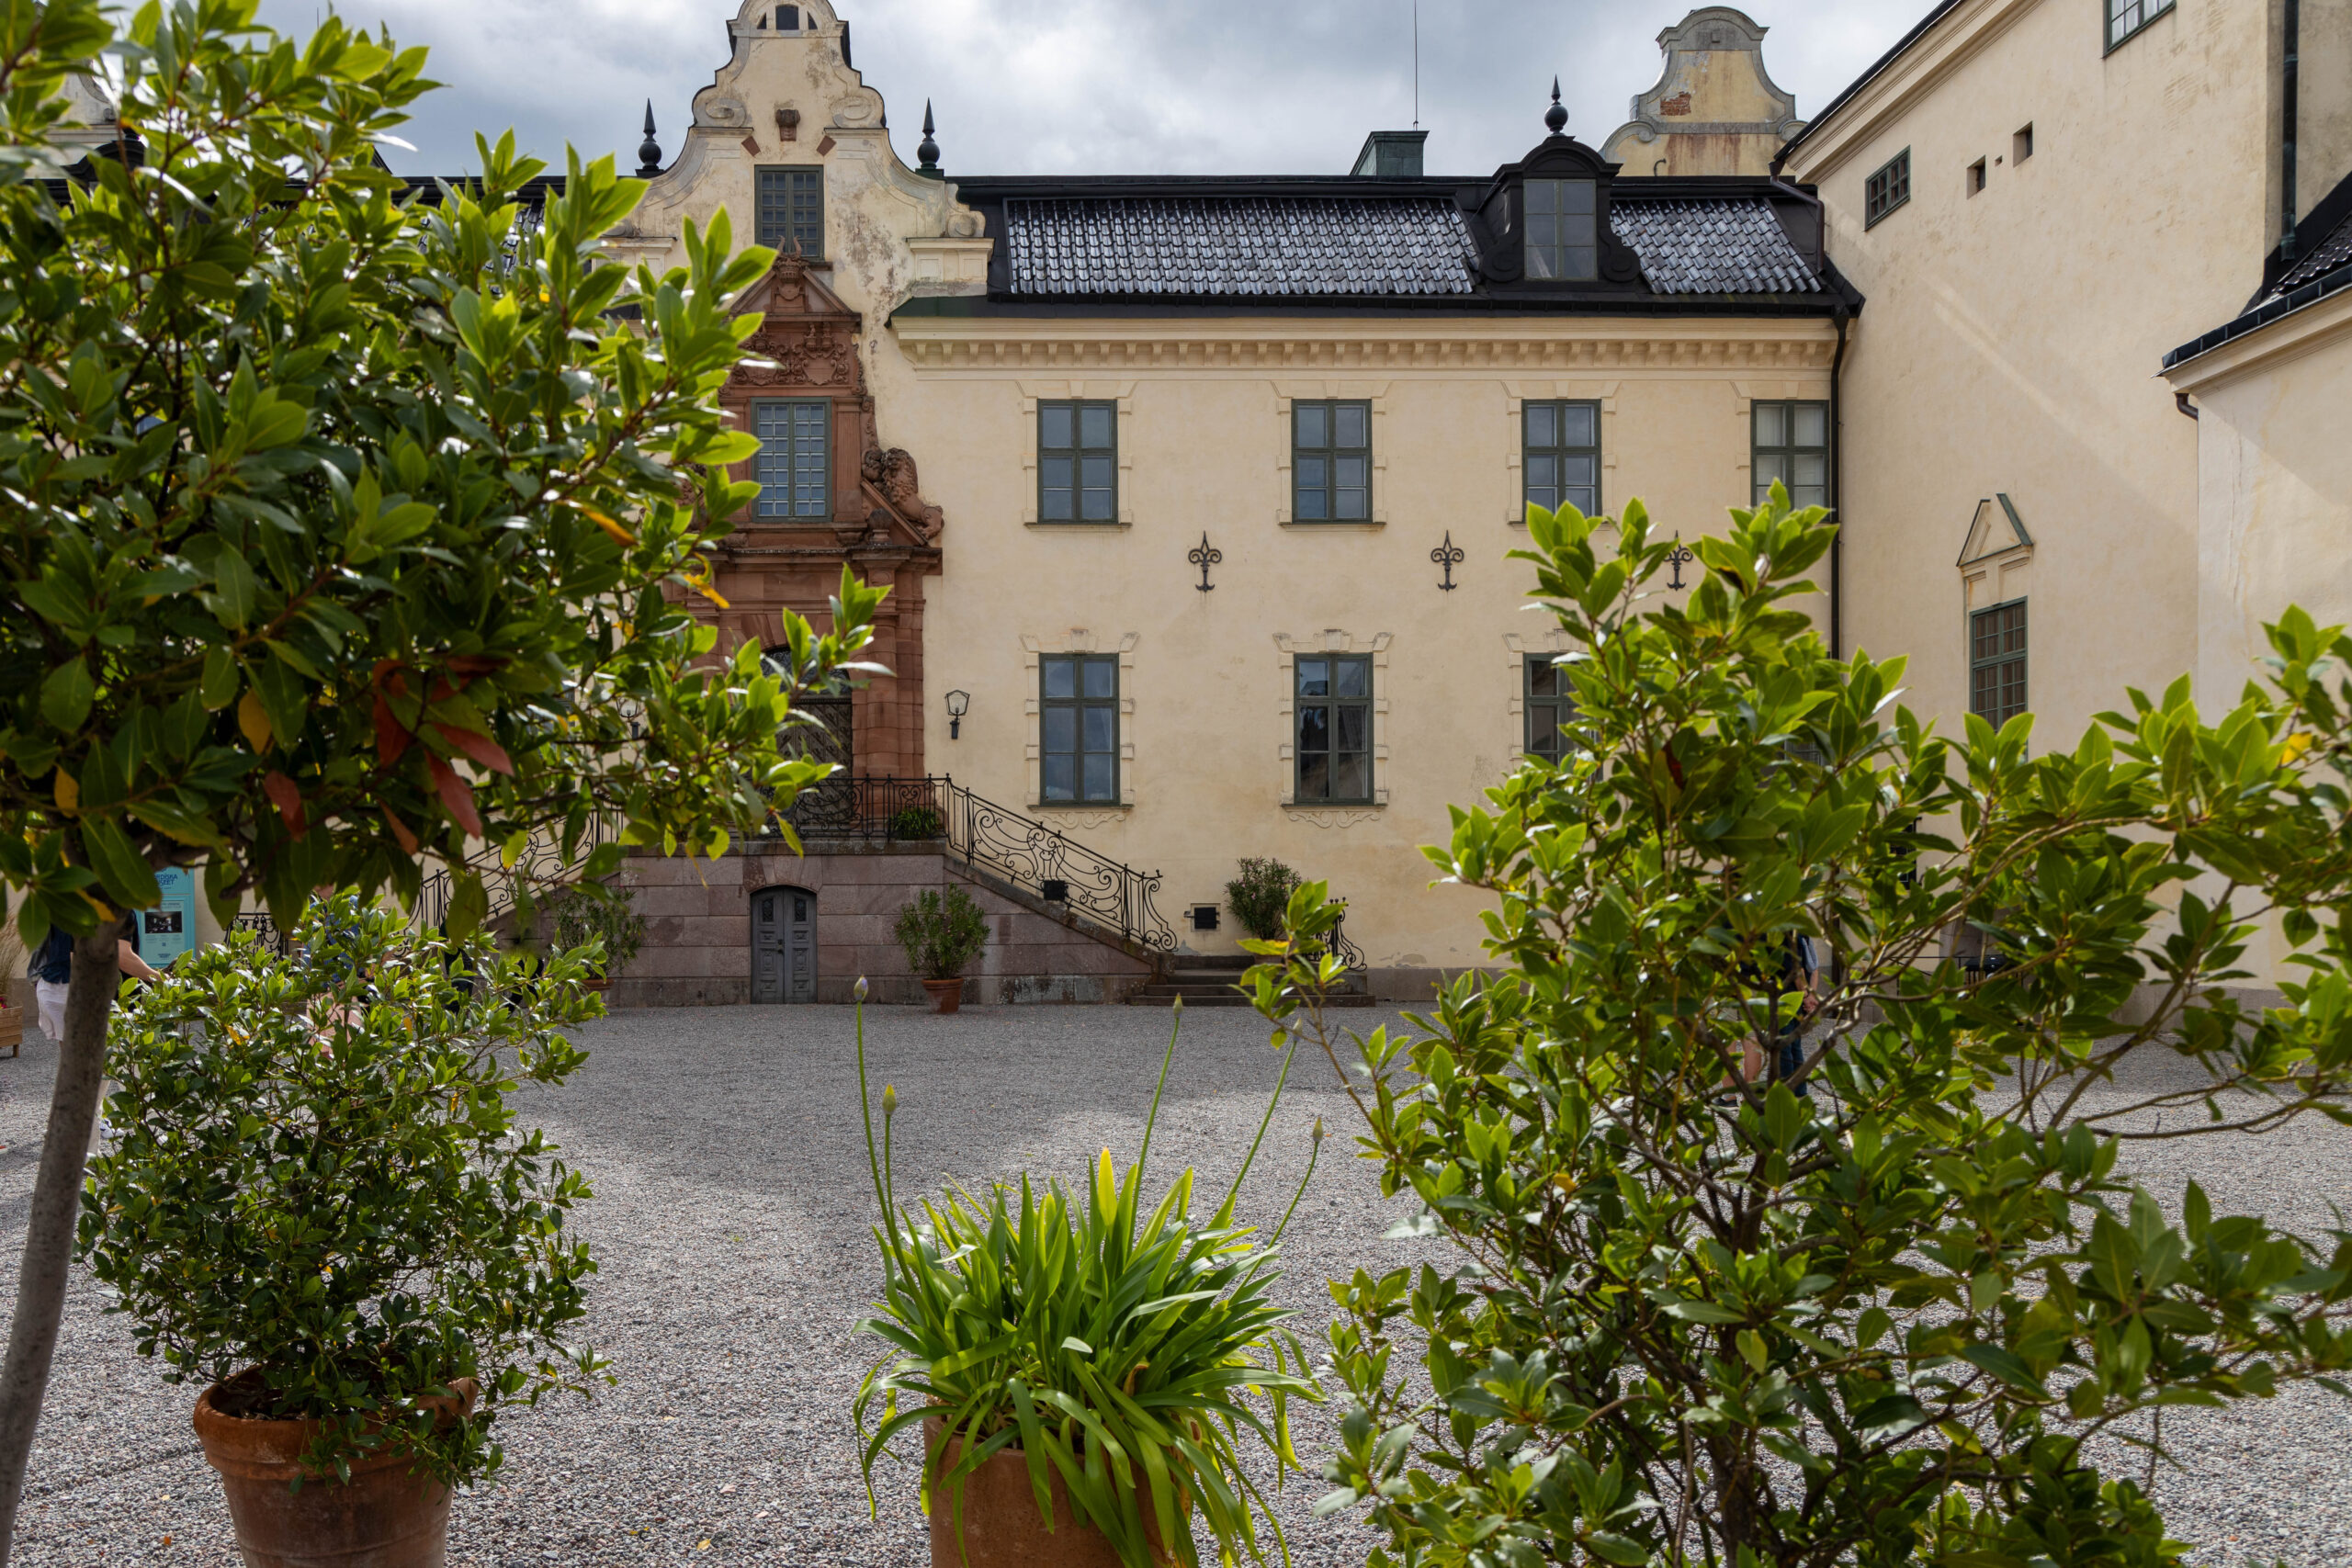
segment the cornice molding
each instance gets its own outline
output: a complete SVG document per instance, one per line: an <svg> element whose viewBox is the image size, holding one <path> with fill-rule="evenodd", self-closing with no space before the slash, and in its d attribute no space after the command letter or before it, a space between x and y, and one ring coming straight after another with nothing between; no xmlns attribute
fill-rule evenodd
<svg viewBox="0 0 2352 1568"><path fill-rule="evenodd" d="M2289 314L2173 367L2165 376L2175 389L2193 395L2221 389L2248 376L2267 371L2352 337L2352 289L2347 289Z"/></svg>
<svg viewBox="0 0 2352 1568"><path fill-rule="evenodd" d="M998 373L1016 370L1142 369L1160 372L1329 369L1400 372L1650 370L1711 372L1728 370L1827 371L1835 355L1835 333L1826 321L1646 321L1570 324L1551 322L1513 332L1399 321L1336 330L1294 320L1278 322L1043 321L1028 319L901 318L890 328L909 363L922 371Z"/></svg>
<svg viewBox="0 0 2352 1568"><path fill-rule="evenodd" d="M1939 20L1931 31L1849 99L1811 123L1806 139L1789 159L1788 176L1801 183L1821 185L1925 94L1939 85L1994 41L2041 0L1975 0Z"/></svg>

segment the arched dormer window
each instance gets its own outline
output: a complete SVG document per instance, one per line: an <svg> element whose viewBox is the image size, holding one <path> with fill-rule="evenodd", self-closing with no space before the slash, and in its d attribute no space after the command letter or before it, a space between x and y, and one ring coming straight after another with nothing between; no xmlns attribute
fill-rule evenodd
<svg viewBox="0 0 2352 1568"><path fill-rule="evenodd" d="M1566 113L1558 102L1556 96L1546 116L1547 137L1519 162L1498 169L1477 209L1484 272L1492 284L1583 288L1614 293L1626 287L1638 288L1639 259L1611 231L1609 220L1610 188L1618 167L1565 133Z"/></svg>

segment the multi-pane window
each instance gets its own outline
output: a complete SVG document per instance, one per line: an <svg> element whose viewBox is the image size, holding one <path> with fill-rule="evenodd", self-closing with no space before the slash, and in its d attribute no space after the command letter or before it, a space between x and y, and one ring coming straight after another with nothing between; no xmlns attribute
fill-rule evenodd
<svg viewBox="0 0 2352 1568"><path fill-rule="evenodd" d="M1372 660L1366 656L1301 656L1295 662L1296 736L1295 799L1301 801L1367 803L1373 799L1372 712Z"/></svg>
<svg viewBox="0 0 2352 1568"><path fill-rule="evenodd" d="M1775 479L1786 486L1792 504L1798 508L1828 504L1828 405L1818 401L1758 401L1754 404L1752 466L1753 484L1752 504L1761 505L1767 499Z"/></svg>
<svg viewBox="0 0 2352 1568"><path fill-rule="evenodd" d="M1114 522L1117 516L1116 403L1109 401L1047 401L1039 403L1039 519L1045 522Z"/></svg>
<svg viewBox="0 0 2352 1568"><path fill-rule="evenodd" d="M1971 615L1971 709L1996 728L2028 709L2026 601L2018 600Z"/></svg>
<svg viewBox="0 0 2352 1568"><path fill-rule="evenodd" d="M1867 177L1865 187L1865 209L1866 228L1875 224L1911 198L1910 152L1907 148Z"/></svg>
<svg viewBox="0 0 2352 1568"><path fill-rule="evenodd" d="M1047 803L1114 803L1119 800L1118 761L1118 660L1116 655L1055 655L1041 658L1041 797Z"/></svg>
<svg viewBox="0 0 2352 1568"><path fill-rule="evenodd" d="M758 168L756 192L757 242L762 245L797 253L811 259L824 256L823 168L770 166Z"/></svg>
<svg viewBox="0 0 2352 1568"><path fill-rule="evenodd" d="M824 401L759 401L752 405L753 428L760 444L755 474L761 487L755 515L764 518L822 518L829 515L828 434L831 404Z"/></svg>
<svg viewBox="0 0 2352 1568"><path fill-rule="evenodd" d="M1529 179L1524 182L1526 234L1525 276L1532 280L1589 280L1598 277L1597 182L1588 179Z"/></svg>
<svg viewBox="0 0 2352 1568"><path fill-rule="evenodd" d="M1295 401L1294 405L1294 519L1299 521L1368 521L1371 517L1370 402L1345 400Z"/></svg>
<svg viewBox="0 0 2352 1568"><path fill-rule="evenodd" d="M1566 748L1563 729L1570 723L1576 711L1572 685L1552 654L1527 655L1524 663L1524 705L1526 722L1525 753L1556 764Z"/></svg>
<svg viewBox="0 0 2352 1568"><path fill-rule="evenodd" d="M2106 46L2112 50L2155 19L2174 8L2175 0L2106 0L2107 21Z"/></svg>
<svg viewBox="0 0 2352 1568"><path fill-rule="evenodd" d="M1600 511L1600 403L1588 401L1530 401L1523 406L1523 468L1526 502L1553 510L1568 503L1589 516Z"/></svg>

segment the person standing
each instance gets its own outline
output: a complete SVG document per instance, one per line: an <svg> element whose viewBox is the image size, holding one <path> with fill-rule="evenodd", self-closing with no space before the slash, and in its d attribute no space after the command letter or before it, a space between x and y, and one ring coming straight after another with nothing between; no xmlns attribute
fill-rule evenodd
<svg viewBox="0 0 2352 1568"><path fill-rule="evenodd" d="M1770 1080L1790 1082L1792 1092L1801 1096L1810 1095L1810 1086L1801 1077L1804 1056L1804 1031L1820 1001L1818 994L1819 967L1812 938L1791 931L1780 942L1778 973L1771 977L1770 1014L1776 1024L1747 1041L1743 1047L1743 1079L1754 1083L1764 1069L1764 1052L1769 1048L1774 1052ZM1783 998L1792 996L1799 998L1795 1012L1784 1021L1778 1021ZM1752 964L1742 971L1762 988L1764 978Z"/></svg>
<svg viewBox="0 0 2352 1568"><path fill-rule="evenodd" d="M53 1042L62 1042L75 939L61 928L53 927L28 967L34 982L40 1029ZM162 978L159 972L143 961L133 940L118 939L118 967L120 973L151 981Z"/></svg>

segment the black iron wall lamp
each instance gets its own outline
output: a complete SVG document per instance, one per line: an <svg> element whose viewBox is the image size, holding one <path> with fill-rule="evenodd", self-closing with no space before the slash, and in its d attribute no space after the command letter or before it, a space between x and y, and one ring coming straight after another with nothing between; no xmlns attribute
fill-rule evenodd
<svg viewBox="0 0 2352 1568"><path fill-rule="evenodd" d="M960 739L960 721L968 711L970 697L969 693L960 690L954 690L946 694L944 698L946 710L950 717L950 739Z"/></svg>

